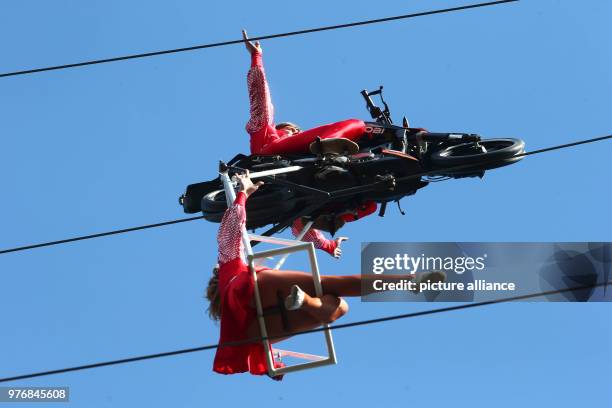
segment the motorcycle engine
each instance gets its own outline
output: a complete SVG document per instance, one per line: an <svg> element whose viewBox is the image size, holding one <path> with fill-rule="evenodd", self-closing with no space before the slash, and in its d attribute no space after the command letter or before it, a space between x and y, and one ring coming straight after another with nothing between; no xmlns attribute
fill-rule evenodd
<svg viewBox="0 0 612 408"><path fill-rule="evenodd" d="M325 191L332 191L340 189L352 187L355 182L355 178L347 169L333 165L329 165L322 168L315 173L314 176L315 187Z"/></svg>

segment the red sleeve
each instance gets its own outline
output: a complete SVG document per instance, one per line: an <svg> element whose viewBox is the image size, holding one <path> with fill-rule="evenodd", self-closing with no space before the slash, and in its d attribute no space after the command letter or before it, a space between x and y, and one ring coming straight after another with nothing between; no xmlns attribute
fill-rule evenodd
<svg viewBox="0 0 612 408"><path fill-rule="evenodd" d="M245 207L246 203L247 196L245 195L247 194L242 191L240 191L236 196L233 205L240 205L244 207Z"/></svg>
<svg viewBox="0 0 612 408"><path fill-rule="evenodd" d="M357 207L355 211L341 215L341 218L346 222L352 222L369 215L376 211L378 205L373 201L367 201L359 207Z"/></svg>
<svg viewBox="0 0 612 408"><path fill-rule="evenodd" d="M250 104L250 118L246 126L247 132L251 134L261 130L264 126L273 125L273 107L263 65L262 57L261 53L253 53L251 57L251 67L247 75L247 81Z"/></svg>
<svg viewBox="0 0 612 408"><path fill-rule="evenodd" d="M315 248L323 250L333 256L334 251L337 246L337 242L332 239L326 239L322 233L318 230L312 228L303 236L302 241L311 242L314 244ZM296 238L300 234L304 227L303 223L302 223L300 218L296 219L291 228L293 234Z"/></svg>
<svg viewBox="0 0 612 408"><path fill-rule="evenodd" d="M242 255L242 233L246 220L246 213L245 206L247 195L243 192L239 192L233 204L225 213L222 219L220 227L217 236L218 246L219 250L218 257L218 262L220 265L241 257Z"/></svg>

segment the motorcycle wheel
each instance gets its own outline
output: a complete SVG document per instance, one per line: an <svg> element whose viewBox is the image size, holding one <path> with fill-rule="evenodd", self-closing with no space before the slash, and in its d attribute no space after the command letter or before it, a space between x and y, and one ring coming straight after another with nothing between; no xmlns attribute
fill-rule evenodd
<svg viewBox="0 0 612 408"><path fill-rule="evenodd" d="M286 188L262 188L249 197L246 205L247 215L247 228L256 228L276 222L291 211L295 206L294 193ZM205 195L202 199L201 207L205 219L212 222L220 222L227 208L226 202L226 198L224 190L216 190Z"/></svg>
<svg viewBox="0 0 612 408"><path fill-rule="evenodd" d="M525 144L523 140L511 138L505 139L489 139L481 140L477 145L474 143L466 143L450 146L432 153L430 159L434 167L442 168L446 168L458 166L468 166L468 168L449 172L448 174L460 174L472 173L475 171L483 171L508 165L521 160L523 156L516 157L516 155L523 153Z"/></svg>
<svg viewBox="0 0 612 408"><path fill-rule="evenodd" d="M277 223L282 219L288 216L294 208L294 202L285 202L281 207L277 207L270 209L264 209L249 211L246 222L246 229L254 229ZM203 218L208 221L216 223L220 223L225 212L218 212L216 213L205 213Z"/></svg>

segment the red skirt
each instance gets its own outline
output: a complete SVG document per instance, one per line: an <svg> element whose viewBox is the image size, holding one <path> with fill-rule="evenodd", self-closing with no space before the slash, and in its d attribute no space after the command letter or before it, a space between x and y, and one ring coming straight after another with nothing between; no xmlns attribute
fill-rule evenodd
<svg viewBox="0 0 612 408"><path fill-rule="evenodd" d="M249 327L256 319L256 310L252 303L254 295L254 281L247 265L238 258L220 266L219 273L219 289L221 296L221 311L219 344L228 342L241 341L247 339L247 331ZM247 372L257 375L267 374L266 355L262 342L231 346L222 346L217 349L213 365L213 370L218 373L225 374L231 374ZM270 268L260 267L257 272Z"/></svg>

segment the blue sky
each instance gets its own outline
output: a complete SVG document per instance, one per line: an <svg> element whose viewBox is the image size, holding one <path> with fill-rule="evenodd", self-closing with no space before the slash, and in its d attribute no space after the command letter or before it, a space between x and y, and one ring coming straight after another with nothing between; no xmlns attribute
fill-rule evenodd
<svg viewBox="0 0 612 408"><path fill-rule="evenodd" d="M245 80L249 60L242 45L12 78L0 79L0 169L3 198L0 202L0 249L182 217L177 198L187 184L213 177L217 162L249 149L244 127L249 112ZM521 137L529 150L610 134L611 52L609 45L612 4L602 1L523 1L517 3L263 42L264 57L278 121L290 120L307 127L352 117L368 118L358 91L383 84L396 121L405 113L413 125L435 131L466 131L489 137ZM264 403L270 406L308 406L317 400L346 405L423 406L608 406L612 398L607 391L612 354L609 304L520 303L495 306L339 331L334 334L340 365L291 375L281 383L247 375L222 376L211 373L212 351L18 382L22 386L70 386L73 407L135 406L178 407ZM0 377L215 343L219 330L206 316L202 294L216 256L215 225L204 221L0 256ZM536 156L486 175L483 180L470 179L434 184L402 202L406 217L390 207L385 218L373 217L348 225L342 232L351 237L339 262L323 254L319 259L323 273L358 273L361 241L610 241L610 158L612 145L609 141ZM459 1L314 2L297 3L118 1L22 1L3 5L0 15L0 72L236 39L244 26L254 36L461 5ZM408 303L364 303L352 298L346 322L440 306ZM320 338L304 338L295 342L297 349L318 348Z"/></svg>

